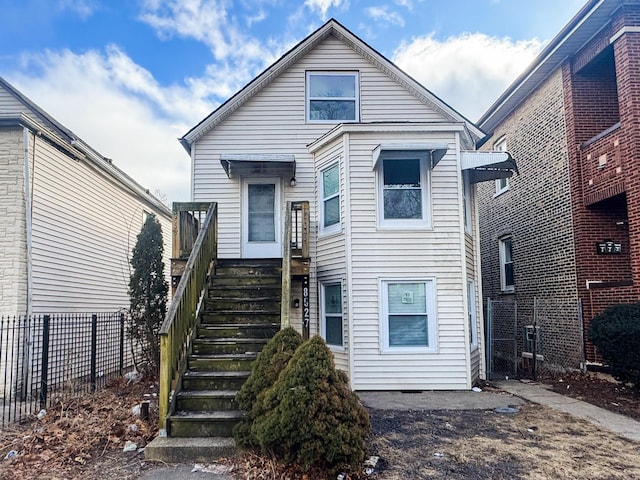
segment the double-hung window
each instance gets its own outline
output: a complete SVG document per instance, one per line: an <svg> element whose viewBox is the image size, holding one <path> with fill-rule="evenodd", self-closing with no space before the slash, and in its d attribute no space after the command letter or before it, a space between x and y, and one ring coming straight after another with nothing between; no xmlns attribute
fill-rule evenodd
<svg viewBox="0 0 640 480"><path fill-rule="evenodd" d="M501 178L495 180L495 196L499 195L509 189L509 178ZM493 151L507 152L507 146L506 137L502 137L494 143Z"/></svg>
<svg viewBox="0 0 640 480"><path fill-rule="evenodd" d="M342 285L338 281L337 283L321 283L321 317L322 321L321 328L321 333L328 345L335 347L343 347L343 334Z"/></svg>
<svg viewBox="0 0 640 480"><path fill-rule="evenodd" d="M358 76L357 72L307 72L306 79L307 111L307 122L343 122L348 121L352 122L359 121L359 97Z"/></svg>
<svg viewBox="0 0 640 480"><path fill-rule="evenodd" d="M408 228L426 228L430 225L428 175L427 161L424 154L409 151L385 152L378 166L378 209L379 225L383 227Z"/></svg>
<svg viewBox="0 0 640 480"><path fill-rule="evenodd" d="M321 171L320 180L320 191L322 196L321 200L320 217L320 233L323 234L338 232L340 229L340 179L339 164L336 163Z"/></svg>
<svg viewBox="0 0 640 480"><path fill-rule="evenodd" d="M433 280L383 280L381 283L382 347L384 351L404 351L408 349L419 350L435 350L436 336L435 310L434 306L435 302Z"/></svg>
<svg viewBox="0 0 640 480"><path fill-rule="evenodd" d="M512 237L504 237L499 240L500 270L501 290L504 292L511 292L515 290L514 267L513 254Z"/></svg>

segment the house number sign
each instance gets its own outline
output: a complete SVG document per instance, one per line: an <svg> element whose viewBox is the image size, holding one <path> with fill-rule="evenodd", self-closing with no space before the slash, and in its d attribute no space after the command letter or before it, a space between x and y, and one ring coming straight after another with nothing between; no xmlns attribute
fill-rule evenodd
<svg viewBox="0 0 640 480"><path fill-rule="evenodd" d="M303 309L303 325L306 330L309 326L310 314L309 285L309 277L304 275L302 285Z"/></svg>
<svg viewBox="0 0 640 480"><path fill-rule="evenodd" d="M622 248L621 244L610 240L605 240L605 241L597 243L597 253L602 255L617 254L622 253Z"/></svg>

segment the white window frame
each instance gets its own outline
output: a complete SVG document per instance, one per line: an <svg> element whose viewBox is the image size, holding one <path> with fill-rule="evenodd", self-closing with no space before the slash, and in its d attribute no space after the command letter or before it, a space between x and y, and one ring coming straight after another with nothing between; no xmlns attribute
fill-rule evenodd
<svg viewBox="0 0 640 480"><path fill-rule="evenodd" d="M305 118L308 123L332 123L330 124L360 122L360 95L359 72L355 71L306 71L305 96ZM312 79L315 75L330 76L352 76L354 80L354 97L310 97L310 87ZM355 118L351 119L330 119L326 120L316 119L311 119L311 110L310 105L312 100L321 100L354 101L354 114Z"/></svg>
<svg viewBox="0 0 640 480"><path fill-rule="evenodd" d="M510 184L508 176L507 178L501 178L495 180L495 193L494 197L498 196L505 192L509 190L509 186ZM506 137L504 136L497 140L494 144L493 151L507 152L507 144Z"/></svg>
<svg viewBox="0 0 640 480"><path fill-rule="evenodd" d="M465 227L465 232L470 235L472 234L472 219L473 215L472 206L473 206L472 199L472 186L468 180L468 175L463 174L462 178L463 184L463 199L464 203L463 207L463 211Z"/></svg>
<svg viewBox="0 0 640 480"><path fill-rule="evenodd" d="M427 152L413 151L408 150L406 151L397 151L383 152L377 164L376 170L377 210L377 218L378 228L385 229L401 229L406 230L431 229L431 199L430 176L429 162ZM421 189L422 213L422 219L385 219L384 214L384 162L393 162L399 160L411 160L414 159L419 160Z"/></svg>
<svg viewBox="0 0 640 480"><path fill-rule="evenodd" d="M478 330L476 306L475 283L472 279L467 282L467 301L468 313L469 335L470 351L474 351L478 349Z"/></svg>
<svg viewBox="0 0 640 480"><path fill-rule="evenodd" d="M436 300L436 287L434 278L415 278L417 279L408 278L396 279L390 278L379 279L380 316L381 350L382 353L402 354L407 353L435 353L438 349L437 335ZM425 288L427 323L427 334L428 346L389 346L389 320L388 287L391 284L397 284L399 283L414 284L419 283L423 283Z"/></svg>
<svg viewBox="0 0 640 480"><path fill-rule="evenodd" d="M319 220L320 224L320 235L326 235L340 232L342 227L341 223L342 219L341 217L342 209L340 194L341 190L341 180L340 163L337 161L319 171L319 188L318 192L320 207L320 216ZM333 168L338 168L338 188L337 192L326 197L324 197L324 173ZM337 223L325 227L325 202L332 199L338 197L339 207L339 218Z"/></svg>
<svg viewBox="0 0 640 480"><path fill-rule="evenodd" d="M344 329L344 313L345 309L344 300L344 290L342 282L339 280L327 280L320 282L320 333L330 349L336 351L344 351L345 330ZM326 320L328 315L335 317L338 317L335 313L327 314L325 305L326 295L326 288L332 286L336 286L337 284L340 288L340 300L341 310L340 315L341 323L341 339L342 343L339 345L333 344L329 344L327 340Z"/></svg>
<svg viewBox="0 0 640 480"><path fill-rule="evenodd" d="M515 274L514 276L513 285L507 285L506 265L508 264L512 265L512 270L514 265L513 256L513 240L512 236L509 235L499 238L499 247L500 269L500 279L501 291L508 293L515 291ZM506 247L508 241L511 245L511 258L510 262L507 262Z"/></svg>

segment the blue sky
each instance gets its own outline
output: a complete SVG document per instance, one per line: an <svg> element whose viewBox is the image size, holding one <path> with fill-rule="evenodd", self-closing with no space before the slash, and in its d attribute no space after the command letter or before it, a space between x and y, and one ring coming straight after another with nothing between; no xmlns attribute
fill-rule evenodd
<svg viewBox="0 0 640 480"><path fill-rule="evenodd" d="M586 0L304 0L0 0L0 75L147 188L164 193L169 201L189 200L190 159L176 139L331 16L398 65L463 114L474 121L578 11Z"/></svg>

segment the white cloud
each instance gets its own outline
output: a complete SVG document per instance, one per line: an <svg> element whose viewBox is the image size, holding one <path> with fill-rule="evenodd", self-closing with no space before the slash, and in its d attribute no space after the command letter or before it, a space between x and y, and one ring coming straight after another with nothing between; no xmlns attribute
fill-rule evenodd
<svg viewBox="0 0 640 480"><path fill-rule="evenodd" d="M343 7L348 7L348 1L344 0L305 0L304 4L312 11L319 11L322 19L325 20L327 19L327 11L332 7L338 8L342 6Z"/></svg>
<svg viewBox="0 0 640 480"><path fill-rule="evenodd" d="M444 41L437 40L431 35L414 39L409 43L404 43L394 52L393 60L397 65L454 108L472 120L476 120L520 73L527 67L543 47L543 43L536 39L514 42L507 38L498 38L476 33L451 37Z"/></svg>
<svg viewBox="0 0 640 480"><path fill-rule="evenodd" d="M31 71L36 67L39 75L10 74L5 77L33 101L103 155L113 159L114 163L151 192L157 190L165 193L170 201L184 201L189 199L190 158L176 139L212 110L212 106L198 95L204 91L195 80L186 87L160 87L149 73L137 65L121 50L112 46L104 52L90 51L81 55L68 51L52 52L24 57Z"/></svg>
<svg viewBox="0 0 640 480"><path fill-rule="evenodd" d="M72 11L79 15L81 18L85 19L89 17L94 13L97 8L96 2L93 0L58 0L57 4L59 9L63 11L67 10Z"/></svg>
<svg viewBox="0 0 640 480"><path fill-rule="evenodd" d="M366 14L374 20L380 22L398 26L403 27L405 23L404 20L397 12L389 10L388 6L379 6L377 7L370 7L365 10Z"/></svg>

